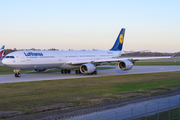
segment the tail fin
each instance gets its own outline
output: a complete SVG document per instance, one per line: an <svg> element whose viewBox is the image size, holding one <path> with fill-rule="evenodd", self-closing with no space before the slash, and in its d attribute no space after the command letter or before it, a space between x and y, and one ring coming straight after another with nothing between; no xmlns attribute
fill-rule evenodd
<svg viewBox="0 0 180 120"><path fill-rule="evenodd" d="M121 51L122 49L124 40L125 28L122 28L118 36L114 45L110 50L113 51Z"/></svg>
<svg viewBox="0 0 180 120"><path fill-rule="evenodd" d="M5 45L3 45L0 51L0 57L1 59L4 55L4 51Z"/></svg>

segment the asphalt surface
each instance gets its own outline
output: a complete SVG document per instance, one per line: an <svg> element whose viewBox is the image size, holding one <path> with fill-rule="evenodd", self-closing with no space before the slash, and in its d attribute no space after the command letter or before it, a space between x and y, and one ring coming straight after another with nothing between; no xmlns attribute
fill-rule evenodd
<svg viewBox="0 0 180 120"><path fill-rule="evenodd" d="M94 77L104 76L115 75L123 75L132 74L149 73L163 72L174 71L180 71L180 66L134 66L131 70L125 71L118 69L116 65L116 69L98 70L97 72L99 73L96 75L86 75L78 74L78 75L73 72L70 74L61 74L60 72L50 73L32 73L22 74L20 78L16 78L15 79L14 74L6 75L0 75L0 83L5 83L20 82L35 81L48 80L65 79L79 78Z"/></svg>

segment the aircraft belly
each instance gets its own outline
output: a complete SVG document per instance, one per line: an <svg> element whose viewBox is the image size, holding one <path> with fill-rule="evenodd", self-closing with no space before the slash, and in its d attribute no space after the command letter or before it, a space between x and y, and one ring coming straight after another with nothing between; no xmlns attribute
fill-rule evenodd
<svg viewBox="0 0 180 120"><path fill-rule="evenodd" d="M58 68L63 64L61 63L44 64L29 64L25 63L27 64L18 64L8 65L7 67L14 69L28 70L29 69L41 69L44 68L42 69L54 68Z"/></svg>
<svg viewBox="0 0 180 120"><path fill-rule="evenodd" d="M64 64L59 67L61 69L79 69L80 67L80 65L74 65Z"/></svg>

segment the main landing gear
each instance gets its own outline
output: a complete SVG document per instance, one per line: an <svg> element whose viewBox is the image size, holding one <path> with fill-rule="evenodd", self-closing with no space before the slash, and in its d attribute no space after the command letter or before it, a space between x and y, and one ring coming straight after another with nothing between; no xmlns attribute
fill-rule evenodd
<svg viewBox="0 0 180 120"><path fill-rule="evenodd" d="M15 77L21 77L21 74L19 73L15 73Z"/></svg>
<svg viewBox="0 0 180 120"><path fill-rule="evenodd" d="M80 70L76 70L75 73L77 74L81 74L81 71Z"/></svg>
<svg viewBox="0 0 180 120"><path fill-rule="evenodd" d="M79 70L76 70L75 73L77 74L81 74L94 75L92 74L96 75L97 73L96 69L94 72L90 73L83 73ZM70 74L71 72L71 70L67 69L62 69L61 72L63 74Z"/></svg>
<svg viewBox="0 0 180 120"><path fill-rule="evenodd" d="M21 77L20 70L18 69L14 69L15 75L15 77Z"/></svg>
<svg viewBox="0 0 180 120"><path fill-rule="evenodd" d="M96 69L92 74L95 74L96 76L97 72Z"/></svg>
<svg viewBox="0 0 180 120"><path fill-rule="evenodd" d="M71 72L71 70L67 69L69 70L65 69L62 69L61 72L63 74L70 74Z"/></svg>

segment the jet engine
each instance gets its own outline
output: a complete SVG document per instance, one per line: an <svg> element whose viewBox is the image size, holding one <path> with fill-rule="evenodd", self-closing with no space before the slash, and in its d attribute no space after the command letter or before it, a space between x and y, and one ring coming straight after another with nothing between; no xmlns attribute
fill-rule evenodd
<svg viewBox="0 0 180 120"><path fill-rule="evenodd" d="M36 72L42 72L48 69L32 69Z"/></svg>
<svg viewBox="0 0 180 120"><path fill-rule="evenodd" d="M85 64L82 64L80 67L80 69L81 73L85 74L92 73L96 70L96 68L93 64L89 63Z"/></svg>
<svg viewBox="0 0 180 120"><path fill-rule="evenodd" d="M133 67L133 63L132 62L128 60L123 60L125 61L120 61L118 64L119 69L125 70L129 70Z"/></svg>

